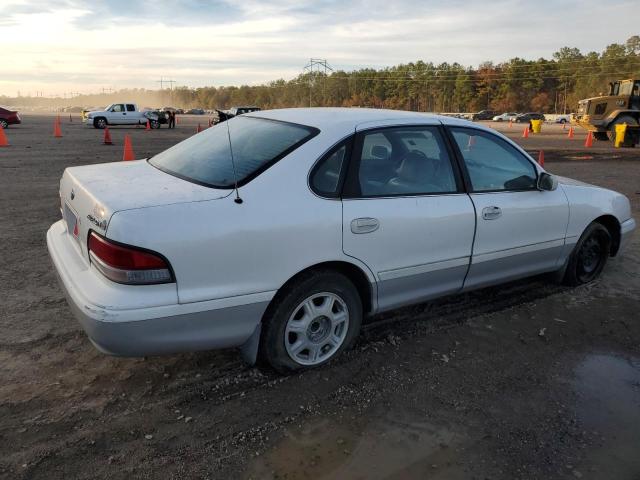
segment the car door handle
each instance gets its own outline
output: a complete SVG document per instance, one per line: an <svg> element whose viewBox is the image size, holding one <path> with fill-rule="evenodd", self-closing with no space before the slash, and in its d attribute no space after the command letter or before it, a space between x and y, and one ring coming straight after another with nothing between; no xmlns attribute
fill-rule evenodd
<svg viewBox="0 0 640 480"><path fill-rule="evenodd" d="M359 234L370 233L375 231L379 228L380 224L377 219L368 217L358 218L351 221L351 231L355 234Z"/></svg>
<svg viewBox="0 0 640 480"><path fill-rule="evenodd" d="M502 212L500 208L495 206L490 206L492 207L485 207L482 211L482 215L483 219L488 220L493 220L499 218L502 214Z"/></svg>

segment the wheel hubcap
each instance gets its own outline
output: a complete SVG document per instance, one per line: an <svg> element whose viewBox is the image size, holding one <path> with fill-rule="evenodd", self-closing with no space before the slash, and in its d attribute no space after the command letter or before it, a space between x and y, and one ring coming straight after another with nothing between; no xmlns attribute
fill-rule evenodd
<svg viewBox="0 0 640 480"><path fill-rule="evenodd" d="M601 258L601 248L600 244L596 238L591 237L583 244L580 253L580 263L582 271L587 275L595 272L600 264Z"/></svg>
<svg viewBox="0 0 640 480"><path fill-rule="evenodd" d="M345 340L349 324L349 313L345 301L335 294L328 292L323 292L308 297L295 308L285 327L284 338L286 350L291 359L302 365L315 365L325 361L336 353Z"/></svg>

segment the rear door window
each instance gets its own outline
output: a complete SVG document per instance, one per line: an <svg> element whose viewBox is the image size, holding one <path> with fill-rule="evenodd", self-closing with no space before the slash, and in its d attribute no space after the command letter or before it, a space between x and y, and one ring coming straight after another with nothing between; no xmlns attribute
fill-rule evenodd
<svg viewBox="0 0 640 480"><path fill-rule="evenodd" d="M134 112L135 110L135 105L129 104L127 104L126 107L128 112Z"/></svg>
<svg viewBox="0 0 640 480"><path fill-rule="evenodd" d="M345 188L345 197L354 198L454 193L458 190L455 172L443 139L437 127L408 127L389 128L362 133L359 141L361 146L356 149Z"/></svg>

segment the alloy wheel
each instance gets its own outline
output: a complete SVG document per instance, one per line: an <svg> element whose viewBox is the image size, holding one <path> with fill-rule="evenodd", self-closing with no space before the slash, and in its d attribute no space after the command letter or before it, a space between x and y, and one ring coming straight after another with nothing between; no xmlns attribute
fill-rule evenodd
<svg viewBox="0 0 640 480"><path fill-rule="evenodd" d="M336 353L345 340L349 326L349 312L345 301L336 294L328 292L321 292L308 297L299 304L293 311L285 327L284 337L285 347L290 358L300 365L311 366L316 365L325 361Z"/></svg>

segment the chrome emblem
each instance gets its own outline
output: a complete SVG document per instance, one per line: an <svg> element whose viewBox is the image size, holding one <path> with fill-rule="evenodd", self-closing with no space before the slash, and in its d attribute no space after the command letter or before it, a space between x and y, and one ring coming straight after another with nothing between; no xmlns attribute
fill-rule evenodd
<svg viewBox="0 0 640 480"><path fill-rule="evenodd" d="M73 190L72 190L70 195L70 199L73 200L74 200L75 196L75 194Z"/></svg>

